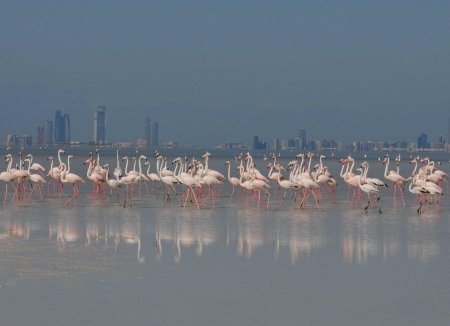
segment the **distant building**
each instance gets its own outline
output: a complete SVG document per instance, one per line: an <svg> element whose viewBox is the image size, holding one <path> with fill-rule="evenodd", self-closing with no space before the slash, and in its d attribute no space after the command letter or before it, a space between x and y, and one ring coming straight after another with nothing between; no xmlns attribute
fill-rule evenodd
<svg viewBox="0 0 450 326"><path fill-rule="evenodd" d="M100 145L104 145L106 142L106 110L105 106L98 106L95 108L94 115L94 140L95 144Z"/></svg>
<svg viewBox="0 0 450 326"><path fill-rule="evenodd" d="M145 122L144 133L144 144L146 147L150 147L152 146L151 139L152 141L151 132L151 120L150 118L146 118Z"/></svg>
<svg viewBox="0 0 450 326"><path fill-rule="evenodd" d="M267 148L267 143L265 142L261 142L259 141L259 137L255 135L254 137L253 135L253 150L266 150Z"/></svg>
<svg viewBox="0 0 450 326"><path fill-rule="evenodd" d="M46 134L45 131L45 127L40 127L39 125L36 130L36 145L39 146L43 146L45 143L45 138Z"/></svg>
<svg viewBox="0 0 450 326"><path fill-rule="evenodd" d="M33 145L32 140L32 136L27 135L23 135L17 136L19 135L8 134L6 140L6 146L26 147L30 147Z"/></svg>
<svg viewBox="0 0 450 326"><path fill-rule="evenodd" d="M299 138L298 144L298 148L299 150L303 150L307 148L306 130L307 129L301 128L298 131L298 140Z"/></svg>
<svg viewBox="0 0 450 326"><path fill-rule="evenodd" d="M224 143L226 144L221 144L217 146L216 147L216 148L223 149L240 149L244 150L248 148L247 147L245 144L241 143Z"/></svg>
<svg viewBox="0 0 450 326"><path fill-rule="evenodd" d="M427 134L423 133L421 133L417 140L417 148L422 149L430 148L429 147L427 140Z"/></svg>
<svg viewBox="0 0 450 326"><path fill-rule="evenodd" d="M66 143L70 142L70 118L68 114L62 114L60 110L57 110L55 116L54 128L55 130L55 142L58 143Z"/></svg>
<svg viewBox="0 0 450 326"><path fill-rule="evenodd" d="M279 150L280 148L280 140L278 138L274 138L273 140L272 147L273 150Z"/></svg>
<svg viewBox="0 0 450 326"><path fill-rule="evenodd" d="M15 139L16 135L9 134L6 136L6 140L5 145L8 146L15 146Z"/></svg>
<svg viewBox="0 0 450 326"><path fill-rule="evenodd" d="M44 127L45 129L45 144L50 145L53 143L53 122L49 120L46 120L45 123Z"/></svg>
<svg viewBox="0 0 450 326"><path fill-rule="evenodd" d="M153 121L151 124L151 145L154 147L159 147L159 125L157 121Z"/></svg>
<svg viewBox="0 0 450 326"><path fill-rule="evenodd" d="M447 144L450 144L450 117L448 120L448 131Z"/></svg>

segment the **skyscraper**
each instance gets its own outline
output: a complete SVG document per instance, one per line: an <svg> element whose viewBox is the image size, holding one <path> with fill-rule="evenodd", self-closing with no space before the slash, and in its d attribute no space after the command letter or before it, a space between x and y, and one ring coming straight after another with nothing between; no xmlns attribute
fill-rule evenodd
<svg viewBox="0 0 450 326"><path fill-rule="evenodd" d="M417 147L423 149L428 148L427 135L428 134L422 133L421 133L417 140Z"/></svg>
<svg viewBox="0 0 450 326"><path fill-rule="evenodd" d="M55 116L55 120L54 124L55 128L55 142L57 143L61 143L70 142L70 118L68 114L66 114L62 115L61 111L57 109Z"/></svg>
<svg viewBox="0 0 450 326"><path fill-rule="evenodd" d="M153 121L151 124L151 145L154 147L158 147L159 145L159 138L158 140L159 132L159 126L157 121Z"/></svg>
<svg viewBox="0 0 450 326"><path fill-rule="evenodd" d="M106 109L105 106L98 106L95 108L94 115L94 140L95 144L104 145L106 141L105 140L106 124L105 113Z"/></svg>
<svg viewBox="0 0 450 326"><path fill-rule="evenodd" d="M44 127L45 129L45 142L47 145L51 145L53 142L53 122L49 120L46 120L45 123Z"/></svg>
<svg viewBox="0 0 450 326"><path fill-rule="evenodd" d="M149 147L151 147L152 143L151 130L151 120L150 118L146 118L145 123L144 138L146 142L146 146Z"/></svg>
<svg viewBox="0 0 450 326"><path fill-rule="evenodd" d="M36 145L39 146L43 146L45 143L45 127L38 126L36 132Z"/></svg>
<svg viewBox="0 0 450 326"><path fill-rule="evenodd" d="M306 129L302 128L298 131L299 144L299 148L297 149L301 150L306 149L307 145L306 134Z"/></svg>
<svg viewBox="0 0 450 326"><path fill-rule="evenodd" d="M448 133L447 144L450 144L450 117L448 120Z"/></svg>

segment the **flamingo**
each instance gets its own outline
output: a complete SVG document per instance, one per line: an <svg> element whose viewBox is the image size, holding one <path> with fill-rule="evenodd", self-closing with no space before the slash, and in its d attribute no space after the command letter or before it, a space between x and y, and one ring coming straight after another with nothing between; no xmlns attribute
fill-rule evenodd
<svg viewBox="0 0 450 326"><path fill-rule="evenodd" d="M197 167L199 172L200 178L200 183L206 185L208 188L208 193L207 195L202 202L201 201L200 207L204 207L203 206L207 200L211 197L212 199L213 207L215 207L215 201L216 193L214 187L214 185L223 184L220 180L213 176L207 174L207 170L203 168L203 164L198 162Z"/></svg>
<svg viewBox="0 0 450 326"><path fill-rule="evenodd" d="M165 193L166 201L170 201L170 189L173 189L176 195L176 190L174 186L174 185L179 183L179 181L175 178L172 171L169 171L173 174L168 174L167 171L168 171L167 166L165 170L167 175L163 175L163 171L160 166L159 168L159 172L158 170L160 181L166 185L166 189ZM162 157L159 159L161 159L166 162L167 160L168 159Z"/></svg>
<svg viewBox="0 0 450 326"><path fill-rule="evenodd" d="M41 199L43 198L40 184L47 183L45 179L39 174L31 174L30 172L32 159L28 158L23 161L28 161L28 169L29 179L32 183L33 181L33 187L29 197L31 197L37 186L38 188L40 193L40 197Z"/></svg>
<svg viewBox="0 0 450 326"><path fill-rule="evenodd" d="M78 183L86 183L81 177L74 173L70 172L70 159L74 157L72 155L68 155L67 160L67 169L66 171L65 167L61 173L61 182L63 183L67 183L72 184L73 188L73 197L70 198L63 204L67 205L72 199L74 203L74 207L76 207L76 200L80 192L77 186Z"/></svg>
<svg viewBox="0 0 450 326"><path fill-rule="evenodd" d="M185 172L184 171L184 166L181 160L181 158L180 157L177 163L181 166L180 167L179 172L177 176L177 178L186 188L187 186L187 193L185 197L184 204L181 206L186 207L187 200L189 199L190 194L192 194L194 198L197 208L200 208L199 203L198 205L197 197L193 189L194 186L199 186L200 184L193 176L193 165L191 169L192 174Z"/></svg>
<svg viewBox="0 0 450 326"><path fill-rule="evenodd" d="M42 165L38 163L33 161L33 159L34 159L32 154L28 154L27 157L30 161L29 162L31 166L31 170L37 171L39 173L43 176L43 173L45 173L45 169Z"/></svg>
<svg viewBox="0 0 450 326"><path fill-rule="evenodd" d="M356 175L352 173L355 162L353 158L350 155L348 158L343 161L345 165L347 162L347 168L345 173L344 174L344 180L349 186L353 188L353 195L349 206L352 207L355 198L355 196L357 201L356 205L358 205L358 201L362 201L362 199L359 185L360 183L360 175ZM350 163L351 161L351 165L350 167Z"/></svg>
<svg viewBox="0 0 450 326"><path fill-rule="evenodd" d="M106 175L106 181L107 185L111 188L110 195L109 197L111 198L113 190L115 190L117 194L117 200L116 198L117 202L119 198L119 188L123 187L122 186L122 185L118 179L110 179L109 176L109 164L105 164L103 167L105 168L107 172Z"/></svg>
<svg viewBox="0 0 450 326"><path fill-rule="evenodd" d="M152 182L152 187L154 191L155 189L155 182L159 182L160 180L158 174L154 173L150 173L150 166L151 166L150 162L147 161L144 165L148 165L147 172L146 171L147 176ZM158 165L158 160L157 163Z"/></svg>
<svg viewBox="0 0 450 326"><path fill-rule="evenodd" d="M239 186L239 179L235 177L231 177L231 163L230 161L226 161L225 164L226 165L228 170L227 173L227 179L230 184L232 187L232 191L230 196L230 200L232 198L236 188L237 187ZM240 197L239 194L239 190L238 192L238 196Z"/></svg>
<svg viewBox="0 0 450 326"><path fill-rule="evenodd" d="M415 180L414 180L412 181L411 181L408 188L411 193L416 195L416 198L415 202L417 202L422 194L424 197L424 202L420 204L417 210L417 213L420 214L422 213L422 209L426 204L428 201L428 197L426 196L430 194L428 190L423 187L419 185L412 186L415 184Z"/></svg>
<svg viewBox="0 0 450 326"><path fill-rule="evenodd" d="M370 195L375 194L377 198L377 200L379 204L378 210L380 214L382 213L381 208L381 204L380 193L375 183L367 182L367 175L369 168L368 162L364 161L361 165L361 173L360 182L359 186L361 190L367 194L369 200L368 204L364 209L365 213L367 214L369 206L372 205L373 208L373 206Z"/></svg>
<svg viewBox="0 0 450 326"><path fill-rule="evenodd" d="M388 180L394 183L394 209L396 206L396 193L397 187L398 187L400 191L403 204L403 207L407 207L406 206L404 199L403 190L404 192L404 186L406 182L406 179L399 174L399 157L397 157L397 166L398 170L396 171L392 171L392 170L388 172L389 168L389 164L390 160L389 155L386 154L384 159L381 163L385 165L384 177Z"/></svg>
<svg viewBox="0 0 450 326"><path fill-rule="evenodd" d="M5 158L7 165L7 170L0 173L0 181L6 182L5 183L5 195L3 203L3 207L5 207L8 194L8 185L12 182L14 181L14 175L10 172L12 164L12 155L10 154L6 154Z"/></svg>
<svg viewBox="0 0 450 326"><path fill-rule="evenodd" d="M301 188L299 184L289 180L282 180L281 177L281 171L282 169L283 171L284 167L278 164L277 165L275 168L278 171L277 176L277 182L280 187L281 188L285 190L285 191L282 198L283 201L285 198L286 192L289 190L293 190Z"/></svg>

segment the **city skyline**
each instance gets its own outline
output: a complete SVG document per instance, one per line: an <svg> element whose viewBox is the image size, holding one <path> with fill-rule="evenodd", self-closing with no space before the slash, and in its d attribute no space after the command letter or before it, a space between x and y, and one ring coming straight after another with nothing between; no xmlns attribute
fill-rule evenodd
<svg viewBox="0 0 450 326"><path fill-rule="evenodd" d="M264 136L254 135L252 145L245 142L222 142L209 147L229 149L234 148L246 148L256 150L339 150L363 151L380 150L394 150L427 149L440 151L445 150L450 150L447 140L442 135L435 141L429 139L427 133L421 132L418 136L416 142L409 140L384 141L380 140L366 140L354 139L349 142L344 142L340 139L320 138L308 138L306 128L302 127L292 132L293 137L284 139L276 138L269 140ZM62 144L66 143L96 145L111 145L115 142L109 142L105 140L106 130L106 107L102 105L97 105L94 110L93 121L93 130L94 140L82 141L78 140L70 141L70 118L68 114L64 114L58 109L55 114L55 144ZM32 142L32 136L25 134L7 134L5 146L18 146L25 147L34 145L39 146L52 145L53 122L45 119L44 126L39 125L36 129L36 138ZM139 147L159 147L159 123L148 117L144 120L144 136L132 142L117 141L115 145L129 146L134 144ZM163 142L162 147L203 147L197 144L187 144L169 139ZM450 118L448 118L448 130L450 135Z"/></svg>

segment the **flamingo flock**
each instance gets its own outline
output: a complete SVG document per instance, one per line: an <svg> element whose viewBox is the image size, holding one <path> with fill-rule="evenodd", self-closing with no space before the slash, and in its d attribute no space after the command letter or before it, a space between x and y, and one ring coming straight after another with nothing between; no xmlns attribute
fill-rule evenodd
<svg viewBox="0 0 450 326"><path fill-rule="evenodd" d="M264 206L269 209L273 200L277 200L279 208L289 198L293 207L304 208L309 205L320 209L325 202L329 201L331 205L336 204L336 188L339 184L325 163L327 157L310 153L300 153L285 166L278 162L275 154L265 158L267 174L257 168L251 153L241 154L234 158L235 166L231 160L225 161L226 171L225 175L209 166L210 153L206 152L200 159L178 157L170 161L172 167L168 167L168 158L156 151L151 159L144 155L136 157L119 156L119 149L116 153L116 164L111 177L109 164L101 164L100 150L90 154L83 162L86 169L85 178L71 171L71 161L76 158L60 148L56 153L57 161L52 155L47 158L50 164L47 174L44 166L36 162L31 154L24 156L19 152L18 163L14 166L13 155L9 153L5 155L6 171L0 172L0 180L6 184L2 207L6 207L12 188L13 192L11 200L13 205L38 195L40 200L44 200L43 187L47 183L47 197L64 199L64 205L71 203L76 206L80 194L79 185L89 183L92 187L88 197L98 200L114 200L118 202L122 196L124 207L131 206L134 198L141 197L144 190L147 197L150 192L157 197L161 195L166 206L174 197L182 207L194 207L198 209L206 206L215 208L223 190L224 183L228 183L230 187L229 201L238 201L247 207L254 205L258 209ZM394 208L397 208L397 197L399 192L403 209L407 207L404 191L406 187L416 198L412 204L420 215L430 205L437 211L441 210L444 194L448 192L448 173L436 168L435 162L429 158L413 158L409 163L415 167L409 177L402 176L400 172L401 158L398 154L395 158L396 169L390 170L390 155L378 160L384 165L384 180L371 176L368 161L362 161L355 170L355 159L350 155L338 161L342 164L339 176L348 187L347 199L349 203L349 208L360 206L365 214L377 204L377 211L381 214L381 197L391 189L393 196ZM64 185L72 185L72 195L64 194ZM363 194L367 195L367 204L364 204ZM445 183L446 191L442 188Z"/></svg>

